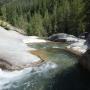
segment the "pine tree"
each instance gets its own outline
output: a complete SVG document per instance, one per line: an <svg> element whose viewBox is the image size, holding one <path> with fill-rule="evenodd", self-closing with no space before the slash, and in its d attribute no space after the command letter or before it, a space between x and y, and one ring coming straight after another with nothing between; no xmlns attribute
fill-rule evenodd
<svg viewBox="0 0 90 90"><path fill-rule="evenodd" d="M30 35L34 35L41 36L45 35L45 31L44 30L42 16L39 14L41 13L35 13L31 20L30 24L28 29L27 29L30 34Z"/></svg>
<svg viewBox="0 0 90 90"><path fill-rule="evenodd" d="M62 33L60 32L68 33L76 35L80 35L78 34L85 31L85 27L86 25L86 30L89 31L90 21L90 14L89 16L90 9L89 5L90 6L89 0L84 0L84 3L83 0L6 0L9 2L7 3L3 2L3 4L4 5L0 6L0 18L6 21L7 21L17 27L25 29L29 36L30 35L37 35L42 36L48 35L48 36L55 33ZM86 14L86 17L88 18L85 18L85 14ZM85 11L87 12L84 13L84 11ZM84 4L85 2L86 4L86 5Z"/></svg>
<svg viewBox="0 0 90 90"><path fill-rule="evenodd" d="M52 27L51 18L49 14L48 10L46 10L45 13L43 21L44 28L47 36L48 36L52 34Z"/></svg>
<svg viewBox="0 0 90 90"><path fill-rule="evenodd" d="M84 0L85 4L85 12L86 16L85 19L86 27L86 31L90 33L90 1L88 0Z"/></svg>

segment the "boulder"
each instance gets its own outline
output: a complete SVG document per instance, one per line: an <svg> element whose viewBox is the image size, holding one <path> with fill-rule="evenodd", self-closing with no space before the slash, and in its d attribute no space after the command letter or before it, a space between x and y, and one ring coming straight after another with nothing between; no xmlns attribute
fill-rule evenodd
<svg viewBox="0 0 90 90"><path fill-rule="evenodd" d="M62 42L73 43L78 41L78 38L72 35L67 34L63 33L58 33L60 34L55 34L50 36L48 39L48 40L58 42Z"/></svg>
<svg viewBox="0 0 90 90"><path fill-rule="evenodd" d="M89 33L86 40L82 39L81 39L77 42L70 45L66 47L66 51L67 49L68 51L73 53L81 57L79 59L78 61L82 66L90 71L90 36Z"/></svg>
<svg viewBox="0 0 90 90"><path fill-rule="evenodd" d="M12 32L14 33L11 33L11 32L4 29L5 28L0 27L0 68L9 70L13 70L25 68L35 65L40 62L42 62L41 58L31 53L31 51L36 50L33 48L31 48L27 46L28 45L23 42L24 37L27 37L20 34Z"/></svg>
<svg viewBox="0 0 90 90"><path fill-rule="evenodd" d="M86 40L80 39L79 40L79 41L75 43L71 44L67 46L66 45L66 50L68 50L68 51L80 56L84 54L85 53L87 49Z"/></svg>

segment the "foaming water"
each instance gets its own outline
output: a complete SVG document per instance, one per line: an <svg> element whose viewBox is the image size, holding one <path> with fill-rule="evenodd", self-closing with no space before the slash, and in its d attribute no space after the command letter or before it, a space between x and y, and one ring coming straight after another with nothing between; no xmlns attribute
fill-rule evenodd
<svg viewBox="0 0 90 90"><path fill-rule="evenodd" d="M28 80L30 77L33 78L31 77L35 75L42 76L42 73L44 78L48 78L49 76L46 74L49 70L54 69L58 67L57 64L56 64L52 62L46 62L46 63L38 67L34 67L26 68L22 70L18 71L14 71L10 72L8 71L4 71L0 69L0 90L12 90L13 89L18 90L16 89L22 86L22 84L25 84L27 88L27 86L28 82L24 83L21 83L25 80ZM30 83L32 83L31 80ZM16 85L14 84L17 83Z"/></svg>

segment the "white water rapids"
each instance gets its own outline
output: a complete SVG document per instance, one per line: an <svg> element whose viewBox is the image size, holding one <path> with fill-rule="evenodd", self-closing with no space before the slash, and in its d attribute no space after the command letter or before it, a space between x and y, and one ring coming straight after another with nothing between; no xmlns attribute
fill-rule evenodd
<svg viewBox="0 0 90 90"><path fill-rule="evenodd" d="M36 74L39 74L40 76L40 73L45 73L42 75L46 75L44 77L48 78L46 77L48 77L46 73L48 71L51 69L57 68L57 65L51 62L48 62L39 67L34 67L26 68L22 70L18 71L17 70L12 72L4 71L0 69L0 90L9 90L11 87L16 88L21 86L13 84L16 82L19 83L23 81L23 79L30 78L30 76L32 76Z"/></svg>

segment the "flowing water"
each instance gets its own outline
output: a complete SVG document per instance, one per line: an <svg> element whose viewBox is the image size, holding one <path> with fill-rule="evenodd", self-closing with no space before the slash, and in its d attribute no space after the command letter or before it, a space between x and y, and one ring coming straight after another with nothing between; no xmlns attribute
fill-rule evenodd
<svg viewBox="0 0 90 90"><path fill-rule="evenodd" d="M45 44L29 44L29 46L30 46L37 49L37 52L39 53L41 52L44 60L45 58L46 60L46 61L40 65L36 67L31 67L23 69L24 70L10 72L6 71L4 71L0 70L0 90L69 90L82 90L83 88L83 84L84 80L82 79L84 76L82 71L79 67L77 63L77 59L79 59L74 55L69 53L63 50L64 47L65 49L66 44L56 43L47 43ZM81 86L81 88L78 87ZM83 89L86 90L88 89ZM88 90L90 90L89 88Z"/></svg>

